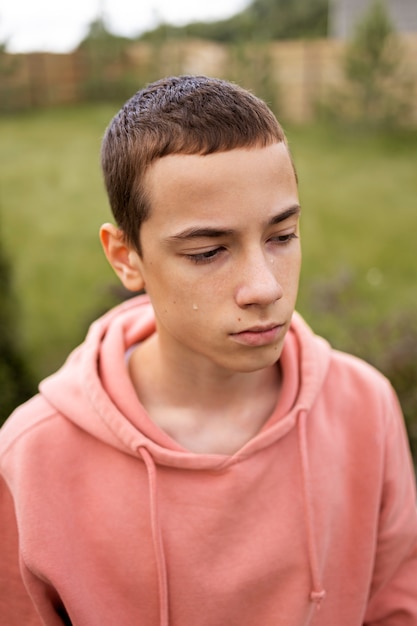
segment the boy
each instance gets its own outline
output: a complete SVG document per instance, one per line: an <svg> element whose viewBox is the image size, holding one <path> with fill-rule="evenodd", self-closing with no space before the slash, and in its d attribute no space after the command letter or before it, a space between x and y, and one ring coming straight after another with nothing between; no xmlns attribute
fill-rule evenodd
<svg viewBox="0 0 417 626"><path fill-rule="evenodd" d="M105 223L100 232L105 255L126 288L148 293L124 303L93 324L84 344L73 353L61 370L41 383L39 395L17 410L4 428L1 438L2 510L1 614L4 625L163 626L417 626L417 521L414 479L400 409L388 382L364 362L334 351L311 331L294 311L300 267L299 206L296 177L283 131L265 103L233 84L211 78L186 76L160 80L134 95L112 121L103 140L102 159L105 182L117 226Z"/></svg>

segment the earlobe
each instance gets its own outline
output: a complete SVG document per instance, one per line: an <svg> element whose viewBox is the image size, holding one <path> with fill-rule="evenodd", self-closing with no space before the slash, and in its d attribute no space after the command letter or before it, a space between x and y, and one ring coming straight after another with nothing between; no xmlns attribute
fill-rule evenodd
<svg viewBox="0 0 417 626"><path fill-rule="evenodd" d="M131 291L140 291L145 287L141 269L140 257L126 242L122 231L110 223L106 223L100 227L100 240L107 259L124 286L127 289Z"/></svg>

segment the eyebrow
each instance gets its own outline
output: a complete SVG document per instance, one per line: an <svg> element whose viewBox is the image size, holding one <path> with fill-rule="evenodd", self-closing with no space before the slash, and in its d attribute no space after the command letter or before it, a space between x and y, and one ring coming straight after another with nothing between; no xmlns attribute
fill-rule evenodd
<svg viewBox="0 0 417 626"><path fill-rule="evenodd" d="M179 241L197 238L216 238L233 234L233 229L223 229L206 227L196 228L192 227L168 237L168 241ZM271 226L276 225L292 217L300 214L301 210L300 205L296 204L274 216L268 221L267 226Z"/></svg>

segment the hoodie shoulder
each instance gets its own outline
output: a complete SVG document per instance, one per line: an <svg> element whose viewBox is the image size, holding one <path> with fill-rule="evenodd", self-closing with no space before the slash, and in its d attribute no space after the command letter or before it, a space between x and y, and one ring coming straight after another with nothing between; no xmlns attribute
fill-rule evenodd
<svg viewBox="0 0 417 626"><path fill-rule="evenodd" d="M7 453L10 448L18 441L25 437L35 429L45 422L54 418L57 414L56 410L40 395L36 395L25 403L17 408L6 421L0 430L0 462Z"/></svg>
<svg viewBox="0 0 417 626"><path fill-rule="evenodd" d="M361 381L365 386L373 388L379 391L383 388L387 388L391 387L391 383L384 374L372 365L361 358L346 352L333 349L331 361L332 367L339 376L347 379L352 383Z"/></svg>

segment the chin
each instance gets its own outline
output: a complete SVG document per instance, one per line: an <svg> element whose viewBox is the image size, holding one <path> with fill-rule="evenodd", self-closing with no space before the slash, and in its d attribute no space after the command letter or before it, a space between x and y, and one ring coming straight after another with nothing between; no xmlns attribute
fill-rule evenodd
<svg viewBox="0 0 417 626"><path fill-rule="evenodd" d="M242 359L237 363L235 362L231 368L235 371L241 373L250 373L263 370L273 366L279 361L282 350L282 346L276 347L270 350L270 354L266 355L254 355L246 359L247 360Z"/></svg>

